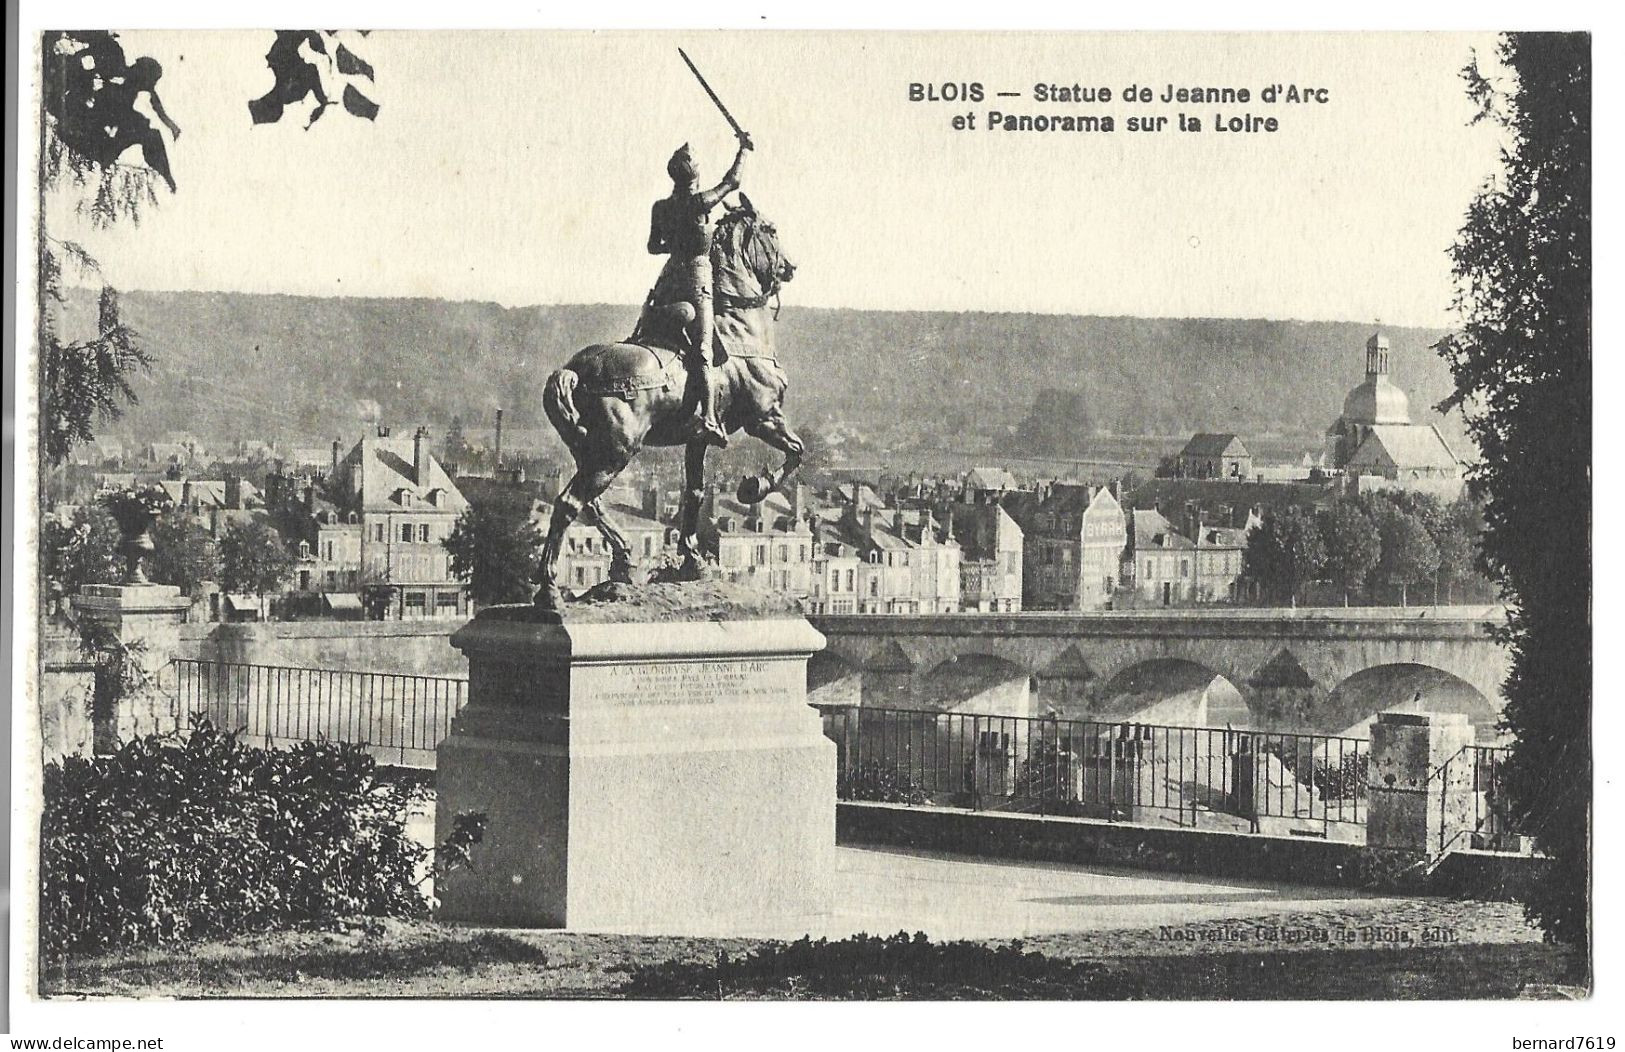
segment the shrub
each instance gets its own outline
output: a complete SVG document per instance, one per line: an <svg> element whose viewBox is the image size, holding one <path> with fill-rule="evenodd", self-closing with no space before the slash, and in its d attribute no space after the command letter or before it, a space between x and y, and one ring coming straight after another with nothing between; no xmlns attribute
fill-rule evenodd
<svg viewBox="0 0 1625 1052"><path fill-rule="evenodd" d="M189 733L135 738L107 757L72 757L46 766L41 834L41 939L47 952L91 951L242 933L342 915L419 915L428 909L414 873L427 852L404 833L408 789L380 780L373 758L359 745L309 741L287 750L248 747L201 716L193 716Z"/></svg>
<svg viewBox="0 0 1625 1052"><path fill-rule="evenodd" d="M854 768L844 768L838 773L837 798L846 800L912 804L925 804L928 799L927 793L910 772L891 765L880 763L867 763Z"/></svg>

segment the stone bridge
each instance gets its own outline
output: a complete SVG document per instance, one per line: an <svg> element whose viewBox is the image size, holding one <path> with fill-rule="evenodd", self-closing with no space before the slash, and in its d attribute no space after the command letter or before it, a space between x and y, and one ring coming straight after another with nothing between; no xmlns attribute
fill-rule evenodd
<svg viewBox="0 0 1625 1052"><path fill-rule="evenodd" d="M1489 633L1505 619L1502 607L1473 607L1185 610L1084 613L881 615L818 615L810 618L829 643L809 664L809 685L814 702L1015 715L1057 714L1068 719L1134 719L1147 722L1326 733L1353 732L1380 710L1414 709L1466 712L1484 737L1491 735L1501 707L1501 686L1509 669L1509 654Z"/></svg>

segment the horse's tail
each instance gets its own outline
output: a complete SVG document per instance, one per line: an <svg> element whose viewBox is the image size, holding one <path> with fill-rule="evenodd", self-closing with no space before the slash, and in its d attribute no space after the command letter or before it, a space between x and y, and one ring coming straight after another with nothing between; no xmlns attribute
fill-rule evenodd
<svg viewBox="0 0 1625 1052"><path fill-rule="evenodd" d="M546 382L544 390L544 406L547 416L566 446L574 450L587 434L574 400L574 392L581 377L570 368L561 368L552 373Z"/></svg>

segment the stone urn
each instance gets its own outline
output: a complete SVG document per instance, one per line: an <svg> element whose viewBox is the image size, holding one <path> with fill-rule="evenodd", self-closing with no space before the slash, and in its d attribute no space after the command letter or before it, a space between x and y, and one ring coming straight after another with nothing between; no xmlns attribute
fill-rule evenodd
<svg viewBox="0 0 1625 1052"><path fill-rule="evenodd" d="M125 584L149 584L142 562L156 550L150 531L162 509L157 501L143 495L133 495L110 500L106 506L120 529L119 553L125 558Z"/></svg>

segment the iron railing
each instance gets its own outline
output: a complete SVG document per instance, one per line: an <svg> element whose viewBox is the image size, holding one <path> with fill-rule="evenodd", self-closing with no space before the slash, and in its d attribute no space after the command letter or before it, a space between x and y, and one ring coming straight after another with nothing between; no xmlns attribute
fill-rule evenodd
<svg viewBox="0 0 1625 1052"><path fill-rule="evenodd" d="M171 662L172 692L183 716L201 711L221 727L243 733L244 739L272 746L317 739L363 744L383 761L418 767L433 767L435 747L449 733L451 720L467 701L466 679L405 674L249 664L176 658Z"/></svg>
<svg viewBox="0 0 1625 1052"><path fill-rule="evenodd" d="M1466 746L1443 764L1437 773L1438 855L1459 847L1498 851L1522 851L1526 849L1505 787L1504 770L1509 754L1508 747L1472 744Z"/></svg>
<svg viewBox="0 0 1625 1052"><path fill-rule="evenodd" d="M837 745L841 798L1052 814L1315 836L1352 835L1364 823L1368 742L1350 737L842 706L819 706L827 734Z"/></svg>

